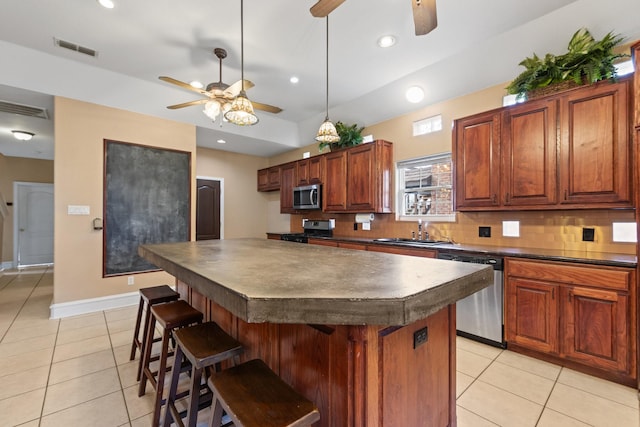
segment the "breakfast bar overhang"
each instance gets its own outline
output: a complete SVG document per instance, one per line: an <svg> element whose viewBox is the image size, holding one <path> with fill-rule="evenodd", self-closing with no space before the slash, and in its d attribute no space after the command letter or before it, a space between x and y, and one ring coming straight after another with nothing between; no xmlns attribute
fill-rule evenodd
<svg viewBox="0 0 640 427"><path fill-rule="evenodd" d="M456 425L455 406L455 302L490 285L493 280L492 267L407 256L260 239L233 239L147 245L140 246L138 254L175 277L182 298L204 313L206 319L214 321L245 345L244 359L261 358L283 379L317 405L322 416L317 426L424 426L443 427Z"/></svg>

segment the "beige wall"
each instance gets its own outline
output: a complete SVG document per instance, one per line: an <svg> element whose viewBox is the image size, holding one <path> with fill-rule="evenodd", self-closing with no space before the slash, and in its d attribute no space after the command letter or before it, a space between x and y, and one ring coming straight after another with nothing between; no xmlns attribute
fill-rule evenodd
<svg viewBox="0 0 640 427"><path fill-rule="evenodd" d="M53 183L54 173L54 162L49 160L43 160L26 158L10 157L6 157L0 154L0 192L7 202L14 202L13 187L13 183L17 181L24 182ZM4 220L4 226L0 226L0 240L2 243L0 250L0 262L5 263L13 262L13 206L8 206L8 215Z"/></svg>
<svg viewBox="0 0 640 427"><path fill-rule="evenodd" d="M127 286L127 276L102 278L102 232L92 230L91 221L94 217L103 217L103 140L108 139L157 147L175 149L192 153L192 177L195 177L196 132L194 126L101 106L58 97L55 100L55 164L54 168L55 216L54 228L55 232L54 251L55 272L54 279L54 304L132 292L142 287L165 283L174 284L170 275L160 272L134 274L135 285ZM88 205L91 212L90 216L67 215L67 205ZM192 208L192 236L195 232L195 213ZM192 186L192 199L195 204L195 186Z"/></svg>
<svg viewBox="0 0 640 427"><path fill-rule="evenodd" d="M257 192L257 170L269 166L266 158L204 148L197 148L197 177L221 178L223 183L223 227L223 238L258 237L263 238L267 229L267 214L272 198L270 194Z"/></svg>

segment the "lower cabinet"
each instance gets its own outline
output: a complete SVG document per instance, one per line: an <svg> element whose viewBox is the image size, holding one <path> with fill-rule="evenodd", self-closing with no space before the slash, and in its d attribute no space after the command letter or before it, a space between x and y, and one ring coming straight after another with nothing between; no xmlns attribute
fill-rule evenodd
<svg viewBox="0 0 640 427"><path fill-rule="evenodd" d="M635 270L630 268L599 266L572 263L513 259L507 258L505 264L506 339L509 346L537 352L552 361L578 369L583 366L587 372L629 385L634 385L637 375L636 320L637 316Z"/></svg>

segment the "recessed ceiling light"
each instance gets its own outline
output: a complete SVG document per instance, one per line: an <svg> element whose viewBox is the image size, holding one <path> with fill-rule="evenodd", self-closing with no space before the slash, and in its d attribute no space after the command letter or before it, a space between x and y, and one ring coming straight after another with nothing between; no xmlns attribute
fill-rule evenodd
<svg viewBox="0 0 640 427"><path fill-rule="evenodd" d="M297 76L293 76L290 78L290 82L293 84L297 84L299 82L299 78Z"/></svg>
<svg viewBox="0 0 640 427"><path fill-rule="evenodd" d="M379 38L377 42L378 46L382 48L385 48L393 46L396 42L396 38L392 35L384 35Z"/></svg>
<svg viewBox="0 0 640 427"><path fill-rule="evenodd" d="M221 144L225 144L227 142L223 139L218 139L217 142Z"/></svg>
<svg viewBox="0 0 640 427"><path fill-rule="evenodd" d="M32 138L35 134L31 132L17 130L13 130L11 131L16 139L23 141L28 141L32 139Z"/></svg>
<svg viewBox="0 0 640 427"><path fill-rule="evenodd" d="M109 9L113 9L115 5L113 1L111 0L98 0L98 3L105 8Z"/></svg>
<svg viewBox="0 0 640 427"><path fill-rule="evenodd" d="M204 87L203 83L202 83L198 81L192 81L191 83L190 81L190 86L191 86L198 89L202 89Z"/></svg>
<svg viewBox="0 0 640 427"><path fill-rule="evenodd" d="M405 95L407 100L412 103L417 103L423 100L424 98L424 91L421 87L417 86L412 86L406 91Z"/></svg>

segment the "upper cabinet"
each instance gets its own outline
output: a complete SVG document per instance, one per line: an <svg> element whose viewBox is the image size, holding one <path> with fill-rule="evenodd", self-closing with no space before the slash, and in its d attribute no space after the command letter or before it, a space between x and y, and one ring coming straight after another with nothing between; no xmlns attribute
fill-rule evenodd
<svg viewBox="0 0 640 427"><path fill-rule="evenodd" d="M258 191L280 190L281 213L298 213L293 207L293 188L299 185L322 184L322 211L327 212L358 212L389 213L393 211L392 198L393 143L382 140L377 140L370 143L362 144L357 146L276 166L258 171ZM268 176L270 170L277 170L278 183L276 188L270 184Z"/></svg>
<svg viewBox="0 0 640 427"><path fill-rule="evenodd" d="M383 140L377 140L373 142L360 145L344 150L328 154L326 158L326 177L323 190L323 211L328 212L363 212L386 213L392 212L391 191L391 179L393 147L391 143Z"/></svg>
<svg viewBox="0 0 640 427"><path fill-rule="evenodd" d="M454 121L453 147L455 170L456 209L460 211L482 210L567 209L579 208L632 207L630 152L630 79L625 79L615 83L605 82L571 90L514 106L483 113Z"/></svg>
<svg viewBox="0 0 640 427"><path fill-rule="evenodd" d="M579 91L571 92L560 98L560 176L561 204L566 205L588 205L593 204L630 205L631 197L630 185L632 176L630 165L630 117L629 96L630 80L614 84L602 84L588 87Z"/></svg>
<svg viewBox="0 0 640 427"><path fill-rule="evenodd" d="M259 170L257 176L258 182L257 187L258 191L278 191L280 188L280 166L276 166L272 167Z"/></svg>

